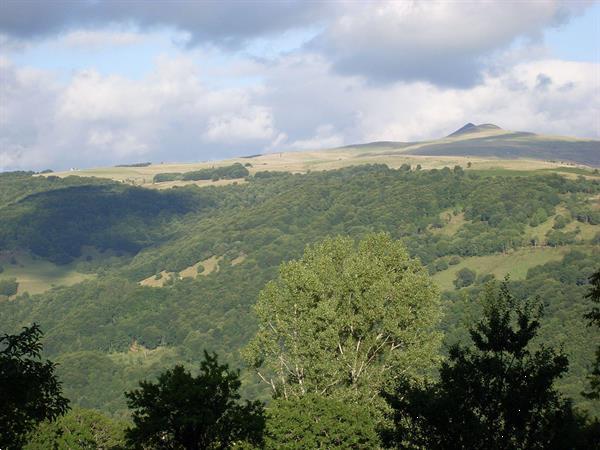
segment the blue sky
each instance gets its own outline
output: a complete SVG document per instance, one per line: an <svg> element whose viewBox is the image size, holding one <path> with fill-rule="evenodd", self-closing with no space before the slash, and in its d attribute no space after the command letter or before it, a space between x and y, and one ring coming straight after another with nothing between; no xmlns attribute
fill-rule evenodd
<svg viewBox="0 0 600 450"><path fill-rule="evenodd" d="M544 41L554 56L558 58L577 61L600 62L600 3L595 3L581 15L574 18L564 25L546 30L544 34Z"/></svg>
<svg viewBox="0 0 600 450"><path fill-rule="evenodd" d="M375 140L418 140L443 136L467 122L493 122L504 128L594 138L600 138L600 2L551 0L510 2L388 1L340 2L267 1L225 2L154 1L152 10L142 1L51 2L6 0L0 4L0 170L10 169L107 165L143 160L193 161L273 151L321 148Z"/></svg>

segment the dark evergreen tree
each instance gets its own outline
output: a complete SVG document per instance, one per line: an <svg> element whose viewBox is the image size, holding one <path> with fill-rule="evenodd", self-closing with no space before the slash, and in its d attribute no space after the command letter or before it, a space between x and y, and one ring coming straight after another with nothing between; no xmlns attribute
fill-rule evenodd
<svg viewBox="0 0 600 450"><path fill-rule="evenodd" d="M553 387L553 383L567 371L568 361L564 353L542 345L533 350L531 345L540 325L541 307L535 307L532 301L518 302L510 293L506 281L498 288L489 286L485 297L484 318L469 331L474 347L455 345L450 348L449 361L442 363L439 381L423 386L410 385L401 381L395 394L387 398L394 411L393 418L396 428L386 439L399 447L438 449L511 449L586 448L587 443L578 444L581 435L578 431L581 420L573 413L570 402L562 398Z"/></svg>
<svg viewBox="0 0 600 450"><path fill-rule="evenodd" d="M240 404L238 391L240 386L239 371L231 371L227 365L219 365L216 354L211 355L205 352L198 376L194 377L180 365L176 366L160 375L157 383L142 381L139 389L126 393L128 405L133 411L132 415L134 426L126 431L128 442L137 448L178 449L194 450L205 449L228 449L232 444L244 441L260 445L265 422L262 403L257 401Z"/></svg>
<svg viewBox="0 0 600 450"><path fill-rule="evenodd" d="M29 327L25 327L21 333L13 335L5 334L0 337L0 449L20 449L24 443L26 434L34 428L36 424L45 420L53 420L68 411L68 400L62 396L61 385L57 379L54 372L56 365L50 361L42 361L40 356L42 348L40 341L42 334L40 328L36 323Z"/></svg>

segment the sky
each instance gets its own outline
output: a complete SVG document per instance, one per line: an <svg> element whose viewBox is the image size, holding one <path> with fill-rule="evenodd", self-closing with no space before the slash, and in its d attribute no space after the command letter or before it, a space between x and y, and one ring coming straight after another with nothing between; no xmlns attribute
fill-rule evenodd
<svg viewBox="0 0 600 450"><path fill-rule="evenodd" d="M325 148L381 140L410 141L442 137L468 123L493 123L505 129L600 139L600 3L595 1L523 0L280 1L40 0L1 0L0 5L0 171L80 168L140 162L193 162L270 152Z"/></svg>

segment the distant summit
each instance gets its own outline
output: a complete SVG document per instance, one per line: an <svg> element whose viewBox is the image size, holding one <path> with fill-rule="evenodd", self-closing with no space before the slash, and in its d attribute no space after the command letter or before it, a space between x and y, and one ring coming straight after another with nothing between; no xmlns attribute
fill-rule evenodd
<svg viewBox="0 0 600 450"><path fill-rule="evenodd" d="M446 137L452 137L470 133L475 133L488 130L501 130L501 128L496 125L492 124L484 124L476 125L472 123L468 123L462 127Z"/></svg>

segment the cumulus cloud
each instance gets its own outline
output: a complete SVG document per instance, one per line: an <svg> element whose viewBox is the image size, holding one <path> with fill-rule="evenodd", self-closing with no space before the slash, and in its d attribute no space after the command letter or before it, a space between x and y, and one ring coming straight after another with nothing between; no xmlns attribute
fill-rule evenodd
<svg viewBox="0 0 600 450"><path fill-rule="evenodd" d="M101 26L114 23L133 23L144 29L160 27L172 27L189 33L189 45L208 42L216 45L227 46L238 46L250 39L318 23L331 6L326 2L307 2L300 0L286 0L268 3L256 1L230 2L177 0L160 2L156 1L134 0L123 1L117 0L84 1L56 0L51 2L46 0L5 0L0 8L0 30L9 35L24 39L37 38L79 27Z"/></svg>
<svg viewBox="0 0 600 450"><path fill-rule="evenodd" d="M280 150L321 148L377 140L411 141L445 136L466 122L492 122L508 129L599 138L600 64L562 61L552 58L539 38L545 29L564 23L584 10L590 3L553 0L517 3L512 8L499 1L465 2L430 1L326 2L285 1L268 3L240 2L159 2L102 0L74 2L20 1L0 1L0 48L21 66L0 55L0 169L107 165L141 160L164 161L195 161ZM72 72L41 70L28 66L36 52L14 58L25 47L34 48L40 40L60 44L65 59L65 48L127 48L150 38L188 37L183 47L166 43L154 65L132 76L104 64ZM273 44L274 49L290 49L284 33L309 28L310 41L290 46L297 49L267 52L264 58L247 56L256 40L282 39ZM137 47L127 50L135 62ZM152 51L152 45L143 44L143 52ZM515 39L527 44L514 45Z"/></svg>
<svg viewBox="0 0 600 450"><path fill-rule="evenodd" d="M399 80L425 80L442 85L466 87L476 83L490 63L490 54L505 49L518 38L538 39L544 29L567 22L571 16L581 13L592 1L545 0L522 2L509 6L503 0L472 2L451 2L439 0L309 2L300 0L290 0L274 2L246 1L241 2L191 1L182 0L149 2L139 0L59 1L32 0L24 1L6 0L0 7L0 32L9 38L31 39L67 31L67 42L92 44L103 41L123 44L135 38L132 34L107 33L93 28L116 24L133 24L141 30L169 27L186 34L188 47L207 44L224 48L240 48L258 38L281 36L289 30L308 29L320 30L307 46L313 52L319 52L333 62L332 68L342 74L359 75L374 83L392 83ZM82 32L81 27L92 28Z"/></svg>
<svg viewBox="0 0 600 450"><path fill-rule="evenodd" d="M508 47L517 37L538 38L545 28L566 22L570 16L581 12L586 4L579 2L565 2L558 0L522 2L510 7L504 1L454 2L429 0L418 1L366 3L352 2L312 44L312 48L322 51L333 63L334 69L344 74L361 75L374 82L393 82L399 80L426 80L437 84L463 87L472 85L480 80L483 70L490 61L490 54Z"/></svg>
<svg viewBox="0 0 600 450"><path fill-rule="evenodd" d="M191 161L232 156L250 146L254 150L267 146L274 135L269 108L253 102L253 89L209 88L203 83L194 64L187 58L162 58L157 61L154 71L142 80L134 80L114 75L104 75L92 70L78 73L66 83L61 83L49 73L37 72L15 66L5 59L2 63L2 73L7 82L3 83L0 116L0 153L1 169L25 167L31 168L105 165L140 159Z"/></svg>
<svg viewBox="0 0 600 450"><path fill-rule="evenodd" d="M245 87L219 88L205 84L195 63L187 57L158 59L153 71L141 80L89 71L81 72L66 82L55 79L51 73L13 66L8 60L0 60L4 83L0 105L0 168L57 168L105 165L143 160L160 161L196 161L282 150L328 148L352 143L385 140L411 141L445 136L466 122L491 122L508 129L600 138L597 113L600 108L599 64L546 59L518 64L501 73L486 72L478 85L465 89L443 87L422 81L397 82L391 85L373 85L358 78L341 75L331 70L331 63L319 55L291 55L274 63L262 65L262 81Z"/></svg>
<svg viewBox="0 0 600 450"><path fill-rule="evenodd" d="M336 132L334 126L330 124L322 125L317 128L315 135L306 139L300 139L289 144L290 149L301 150L309 150L338 147L344 144L344 137L340 134Z"/></svg>

